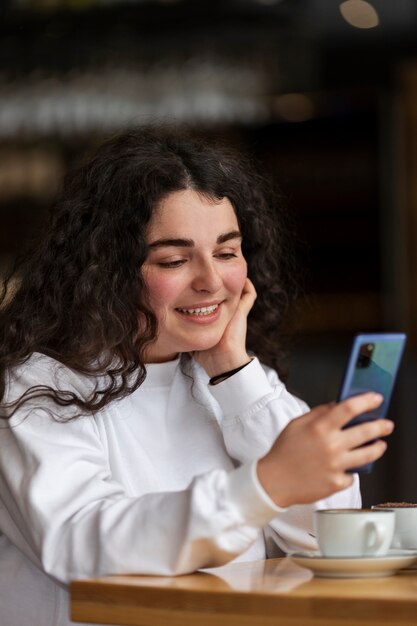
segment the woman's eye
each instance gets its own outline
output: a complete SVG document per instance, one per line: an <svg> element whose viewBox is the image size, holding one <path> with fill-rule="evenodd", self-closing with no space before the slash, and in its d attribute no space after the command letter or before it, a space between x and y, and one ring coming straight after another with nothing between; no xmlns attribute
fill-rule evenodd
<svg viewBox="0 0 417 626"><path fill-rule="evenodd" d="M217 256L222 259L225 260L238 257L237 256L237 254L233 252L222 252L224 253L219 253Z"/></svg>
<svg viewBox="0 0 417 626"><path fill-rule="evenodd" d="M180 267L186 261L183 259L178 259L180 260L166 261L162 261L158 262L158 265L163 268L173 268Z"/></svg>

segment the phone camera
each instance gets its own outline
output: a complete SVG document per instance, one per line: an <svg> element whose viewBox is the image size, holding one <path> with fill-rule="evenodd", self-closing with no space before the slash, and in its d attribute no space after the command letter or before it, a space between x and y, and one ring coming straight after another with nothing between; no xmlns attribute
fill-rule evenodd
<svg viewBox="0 0 417 626"><path fill-rule="evenodd" d="M369 367L371 363L372 359L372 355L375 348L375 344L371 343L367 343L361 345L359 352L357 363L357 369L364 369Z"/></svg>

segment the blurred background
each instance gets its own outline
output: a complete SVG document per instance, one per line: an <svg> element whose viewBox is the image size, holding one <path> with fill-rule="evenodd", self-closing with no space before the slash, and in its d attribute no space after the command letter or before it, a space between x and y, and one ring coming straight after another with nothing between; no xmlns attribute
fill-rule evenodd
<svg viewBox="0 0 417 626"><path fill-rule="evenodd" d="M362 481L364 506L389 500L417 502L417 2L413 0L139 0L2 0L0 15L0 273L43 227L65 172L81 161L89 149L119 129L160 119L194 125L203 135L220 137L255 155L279 186L297 227L299 260L304 269L304 292L290 317L289 388L313 405L335 399L353 334L360 331L404 330L410 336L390 412L397 426L386 455Z"/></svg>

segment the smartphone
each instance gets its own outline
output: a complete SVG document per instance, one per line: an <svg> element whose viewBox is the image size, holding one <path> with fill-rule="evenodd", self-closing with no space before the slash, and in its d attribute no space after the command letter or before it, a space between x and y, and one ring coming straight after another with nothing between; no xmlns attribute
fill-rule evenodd
<svg viewBox="0 0 417 626"><path fill-rule="evenodd" d="M360 334L354 337L353 343L338 396L338 401L370 391L378 392L384 396L384 402L375 410L361 414L350 421L345 427L349 427L361 422L386 417L398 370L406 342L406 335L402 333L374 333L370 334ZM358 468L352 468L350 472L368 473L372 470L373 462Z"/></svg>

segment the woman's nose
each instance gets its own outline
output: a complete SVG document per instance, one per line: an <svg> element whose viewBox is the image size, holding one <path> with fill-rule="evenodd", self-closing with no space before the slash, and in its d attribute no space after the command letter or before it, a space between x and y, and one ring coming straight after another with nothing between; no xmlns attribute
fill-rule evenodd
<svg viewBox="0 0 417 626"><path fill-rule="evenodd" d="M196 268L192 283L193 290L202 291L213 293L220 289L222 285L222 279L215 266L213 261L205 261L198 264Z"/></svg>

